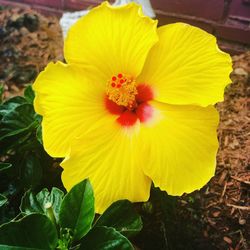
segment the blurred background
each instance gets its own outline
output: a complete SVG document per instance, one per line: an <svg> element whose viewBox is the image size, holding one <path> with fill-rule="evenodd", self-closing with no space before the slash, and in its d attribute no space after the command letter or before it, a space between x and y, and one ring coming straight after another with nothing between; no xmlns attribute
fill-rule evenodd
<svg viewBox="0 0 250 250"><path fill-rule="evenodd" d="M243 52L250 48L250 0L150 0L160 25L181 21L181 22L185 22L202 28L218 37L221 48L233 54L238 54ZM60 18L65 11L77 11L90 8L102 2L101 0L21 0L0 0L0 5L4 5L20 7L26 7L31 8L45 15L49 16L53 15Z"/></svg>

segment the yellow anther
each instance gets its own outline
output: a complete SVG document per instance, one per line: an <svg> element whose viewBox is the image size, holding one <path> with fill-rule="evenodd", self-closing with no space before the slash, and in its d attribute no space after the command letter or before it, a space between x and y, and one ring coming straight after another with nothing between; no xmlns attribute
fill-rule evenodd
<svg viewBox="0 0 250 250"><path fill-rule="evenodd" d="M133 78L120 73L116 76L112 76L111 80L108 81L106 91L108 98L114 102L119 105L124 106L130 109L135 105L135 97L138 92L137 93L136 83L134 79Z"/></svg>

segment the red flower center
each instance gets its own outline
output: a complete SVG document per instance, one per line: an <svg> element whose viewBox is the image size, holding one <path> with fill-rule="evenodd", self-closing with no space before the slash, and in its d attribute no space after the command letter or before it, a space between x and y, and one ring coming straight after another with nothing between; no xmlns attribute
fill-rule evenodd
<svg viewBox="0 0 250 250"><path fill-rule="evenodd" d="M112 76L111 80L107 83L107 94L105 98L105 106L110 113L118 116L117 121L120 125L128 127L129 126L133 126L138 120L141 122L146 122L152 117L153 113L153 109L147 102L153 99L153 92L149 85L143 84L139 84L137 85L134 79L130 77L120 73L116 76Z"/></svg>

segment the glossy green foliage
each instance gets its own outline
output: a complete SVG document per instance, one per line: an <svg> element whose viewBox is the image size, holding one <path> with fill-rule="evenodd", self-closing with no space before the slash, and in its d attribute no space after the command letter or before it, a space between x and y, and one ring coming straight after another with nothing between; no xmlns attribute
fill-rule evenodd
<svg viewBox="0 0 250 250"><path fill-rule="evenodd" d="M28 249L32 248L44 250L55 249L57 242L57 234L55 226L52 223L47 217L41 214L33 214L23 217L22 219L2 225L0 228L0 249L4 249L4 247L9 247L5 249L14 249L11 247L21 247L21 249Z"/></svg>
<svg viewBox="0 0 250 250"><path fill-rule="evenodd" d="M90 232L81 242L81 245L80 250L111 250L115 249L120 250L132 250L133 248L132 244L129 242L127 238L126 238L113 228L109 227L94 227Z"/></svg>
<svg viewBox="0 0 250 250"><path fill-rule="evenodd" d="M128 236L132 236L136 234L141 231L142 227L142 221L139 215L135 212L133 207L131 203L127 200L122 200L114 203L103 213L97 221L95 225L96 226L106 226L116 228L117 231L128 237Z"/></svg>
<svg viewBox="0 0 250 250"><path fill-rule="evenodd" d="M35 195L34 194L31 190L29 190L24 194L20 207L21 212L22 212L28 215L29 214L37 212L38 213L43 213L46 215L50 216L49 212L50 207L52 209L54 217L56 221L56 223L58 223L59 217L59 213L62 201L64 194L60 189L53 187L50 193L47 188L45 188Z"/></svg>
<svg viewBox="0 0 250 250"><path fill-rule="evenodd" d="M61 207L59 215L59 221L60 225L64 228L70 228L73 233L73 239L78 240L82 238L86 234L87 234L90 229L95 216L94 207L94 197L93 190L89 181L85 180L74 186L64 198Z"/></svg>

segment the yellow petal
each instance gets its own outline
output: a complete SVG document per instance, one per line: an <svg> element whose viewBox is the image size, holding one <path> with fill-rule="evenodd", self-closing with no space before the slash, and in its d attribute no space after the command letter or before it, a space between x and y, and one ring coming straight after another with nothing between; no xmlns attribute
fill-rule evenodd
<svg viewBox="0 0 250 250"><path fill-rule="evenodd" d="M138 81L152 85L155 93L155 99L159 101L171 104L186 104L206 106L216 103L223 100L224 90L225 86L231 82L229 75L232 70L232 65L230 56L219 49L216 43L216 38L210 34L198 28L182 23L177 23L160 27L158 30L159 42L153 47L148 56L141 74Z"/></svg>
<svg viewBox="0 0 250 250"><path fill-rule="evenodd" d="M42 125L43 137L43 141L45 149L52 157L65 157L69 151L70 144L73 138L81 135L91 128L93 123L98 123L99 119L104 119L107 112L103 106L105 89L104 88L85 78L85 72L84 72L75 66L71 66L61 63L50 63L42 73L38 77L33 85L36 95L34 103L34 106L37 113L43 116Z"/></svg>
<svg viewBox="0 0 250 250"><path fill-rule="evenodd" d="M156 43L158 39L156 28L157 22L143 15L140 5L132 3L121 7L112 7L107 1L97 7L92 9L87 15L79 19L70 29L66 40L64 49L66 61L72 63L92 65L99 69L99 73L105 83L110 77L121 72L135 77L140 73L149 50Z"/></svg>
<svg viewBox="0 0 250 250"><path fill-rule="evenodd" d="M98 129L96 128L94 132L82 137L81 139L76 140L72 147L71 155L60 164L64 169L62 176L63 183L67 190L80 181L86 178L89 178L94 190L96 211L97 213L101 213L112 203L121 199L128 199L133 202L148 200L150 191L151 181L148 177L145 176L142 169L142 165L137 140L137 133L131 133L125 130L117 123L110 123L112 124L105 123Z"/></svg>
<svg viewBox="0 0 250 250"><path fill-rule="evenodd" d="M143 139L143 145L151 145L145 151L145 160L143 165L146 175L151 178L155 185L166 191L171 195L182 195L184 192L189 193L204 186L214 174L216 165L216 155L218 147L217 135L216 130L218 122L218 114L216 110L212 105L205 108L197 106L178 106L165 104L156 102L152 102L153 107L157 110L159 117L155 124L150 126L145 126L141 128L141 136Z"/></svg>

